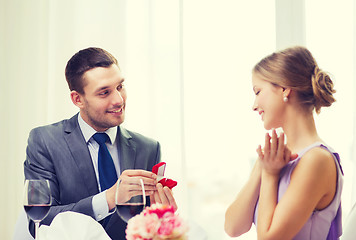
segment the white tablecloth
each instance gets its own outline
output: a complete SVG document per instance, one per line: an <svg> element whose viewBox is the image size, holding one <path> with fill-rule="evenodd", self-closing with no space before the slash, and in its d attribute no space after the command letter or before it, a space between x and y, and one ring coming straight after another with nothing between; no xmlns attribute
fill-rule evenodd
<svg viewBox="0 0 356 240"><path fill-rule="evenodd" d="M110 238L100 224L92 218L86 215L74 212L67 211L69 212L63 212L57 215L53 220L50 226L42 225L40 226L38 234L39 240L110 240ZM188 221L189 230L187 235L189 240L207 240L207 236L205 231L196 223L192 221Z"/></svg>
<svg viewBox="0 0 356 240"><path fill-rule="evenodd" d="M74 212L68 212L63 212L57 215L53 220L50 226L42 225L39 229L38 236L40 240L92 240L110 240L110 238L100 224L92 218L86 215Z"/></svg>

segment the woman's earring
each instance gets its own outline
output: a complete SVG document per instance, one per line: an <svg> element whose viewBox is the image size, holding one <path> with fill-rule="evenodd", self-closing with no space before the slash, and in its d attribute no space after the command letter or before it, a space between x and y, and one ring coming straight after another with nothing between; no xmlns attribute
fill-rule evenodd
<svg viewBox="0 0 356 240"><path fill-rule="evenodd" d="M288 97L286 95L283 99L284 102L288 102Z"/></svg>

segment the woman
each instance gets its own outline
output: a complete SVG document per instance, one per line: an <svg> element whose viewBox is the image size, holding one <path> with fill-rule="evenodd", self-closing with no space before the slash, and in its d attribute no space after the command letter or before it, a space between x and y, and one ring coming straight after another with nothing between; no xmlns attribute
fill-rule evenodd
<svg viewBox="0 0 356 240"><path fill-rule="evenodd" d="M305 47L293 47L272 54L263 59L254 67L252 76L253 90L256 96L253 108L261 117L266 130L271 130L271 135L267 133L265 139L265 148L257 147L258 158L248 181L226 212L225 221L225 230L228 235L235 237L247 232L253 221L256 225L258 239L295 239L306 240L337 239L341 234L341 207L340 200L342 188L343 175L338 154L325 144L317 133L313 115L314 110L319 114L321 107L329 107L335 100L333 96L333 84L329 76L319 68L310 52ZM282 128L283 132L278 137L275 128Z"/></svg>

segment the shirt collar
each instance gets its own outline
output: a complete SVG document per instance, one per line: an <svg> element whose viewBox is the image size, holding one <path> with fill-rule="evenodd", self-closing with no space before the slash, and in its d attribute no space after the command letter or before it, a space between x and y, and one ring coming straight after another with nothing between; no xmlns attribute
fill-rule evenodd
<svg viewBox="0 0 356 240"><path fill-rule="evenodd" d="M84 121L79 112L78 117L78 122L83 135L86 142L86 144L97 131L90 126L89 124ZM113 144L114 144L116 139L117 131L117 127L112 127L105 131L105 132L109 137L112 145Z"/></svg>

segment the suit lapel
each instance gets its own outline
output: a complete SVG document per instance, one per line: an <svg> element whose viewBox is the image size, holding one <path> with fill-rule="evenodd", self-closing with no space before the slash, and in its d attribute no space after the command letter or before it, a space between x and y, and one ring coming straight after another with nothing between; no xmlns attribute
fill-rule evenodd
<svg viewBox="0 0 356 240"><path fill-rule="evenodd" d="M64 135L74 160L79 169L80 176L85 184L84 185L88 188L89 195L93 195L99 193L98 187L98 183L97 183L95 171L93 166L91 157L86 143L79 126L77 118L78 114L68 120L67 124L64 129L65 133Z"/></svg>
<svg viewBox="0 0 356 240"><path fill-rule="evenodd" d="M118 133L119 141L117 141L118 147L119 150L120 148L120 159L119 157L120 164L120 168L121 174L124 170L129 169L134 169L135 165L136 157L136 146L132 139L131 135L129 134L127 130L122 127L118 127Z"/></svg>

